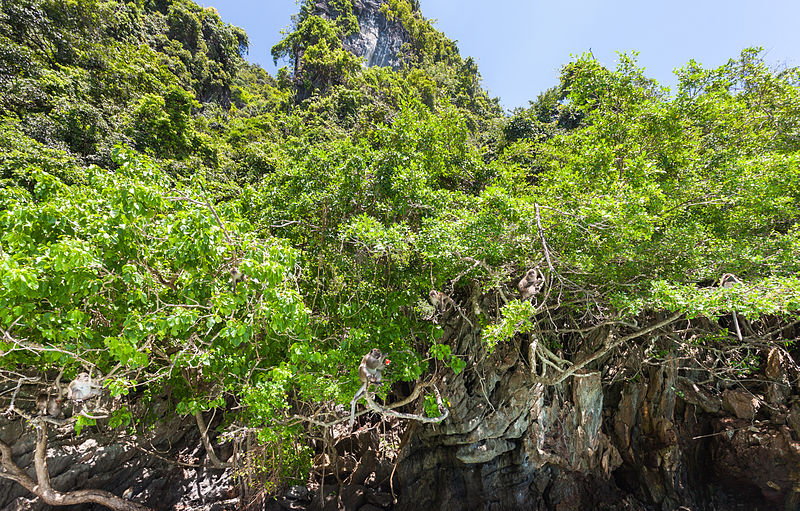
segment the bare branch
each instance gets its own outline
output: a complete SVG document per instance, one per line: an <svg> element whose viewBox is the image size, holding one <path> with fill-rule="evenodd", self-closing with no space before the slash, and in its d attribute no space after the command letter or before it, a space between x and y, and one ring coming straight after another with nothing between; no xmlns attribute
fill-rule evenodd
<svg viewBox="0 0 800 511"><path fill-rule="evenodd" d="M647 327L617 339L611 342L606 341L601 348L586 356L576 362L572 363L571 367L564 369L548 378L540 377L534 378L538 383L542 383L548 385L555 385L563 381L607 353L628 341L640 337L669 324L678 319L684 313L680 312L676 312L665 319ZM541 357L544 363L548 362L547 358ZM554 364L548 364L554 367L558 367ZM555 360L561 360L557 356Z"/></svg>
<svg viewBox="0 0 800 511"><path fill-rule="evenodd" d="M438 417L427 417L417 414L411 414L398 412L389 408L382 407L376 403L374 401L368 392L364 395L370 409L382 415L386 415L400 418L409 419L424 423L439 423L446 419L449 415L449 409L444 405L440 394L437 388L435 386L434 390L439 408L440 414Z"/></svg>

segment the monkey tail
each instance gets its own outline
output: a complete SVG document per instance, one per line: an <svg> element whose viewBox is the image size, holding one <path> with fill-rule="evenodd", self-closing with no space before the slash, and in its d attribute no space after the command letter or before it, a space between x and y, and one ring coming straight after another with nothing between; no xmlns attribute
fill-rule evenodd
<svg viewBox="0 0 800 511"><path fill-rule="evenodd" d="M734 311L736 310L732 311L732 316L738 341L742 343L742 336L736 311Z"/></svg>

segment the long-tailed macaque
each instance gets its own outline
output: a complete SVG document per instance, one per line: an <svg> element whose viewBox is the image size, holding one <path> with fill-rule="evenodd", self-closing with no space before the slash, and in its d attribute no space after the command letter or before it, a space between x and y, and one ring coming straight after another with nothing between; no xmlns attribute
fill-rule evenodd
<svg viewBox="0 0 800 511"><path fill-rule="evenodd" d="M244 281L247 277L237 268L233 266L230 270L230 280L231 290L235 295L236 289L237 284Z"/></svg>
<svg viewBox="0 0 800 511"><path fill-rule="evenodd" d="M363 357L358 369L359 377L363 384L374 383L376 384L381 382L382 372L390 362L386 356L378 348L374 348Z"/></svg>
<svg viewBox="0 0 800 511"><path fill-rule="evenodd" d="M84 372L78 374L74 380L70 382L67 392L67 397L69 400L82 401L102 394L99 385L95 382L93 382L89 374Z"/></svg>
<svg viewBox="0 0 800 511"><path fill-rule="evenodd" d="M542 273L538 268L528 269L525 277L518 282L518 288L521 294L522 300L530 300L541 291L545 281L544 275Z"/></svg>
<svg viewBox="0 0 800 511"><path fill-rule="evenodd" d="M455 303L449 296L442 292L435 290L431 290L429 293L429 301L435 308L437 312L443 312L451 306L455 307Z"/></svg>
<svg viewBox="0 0 800 511"><path fill-rule="evenodd" d="M62 401L61 396L50 396L47 392L42 392L37 396L36 403L36 410L37 414L50 416L56 418L60 418L62 415Z"/></svg>
<svg viewBox="0 0 800 511"><path fill-rule="evenodd" d="M356 393L351 402L351 410L350 427L352 430L355 416L355 407L357 400L361 398L366 392L367 387L372 383L376 384L380 384L382 380L382 372L390 363L388 357L377 348L374 348L364 356L358 368L358 372L362 385Z"/></svg>
<svg viewBox="0 0 800 511"><path fill-rule="evenodd" d="M731 288L741 284L741 282L735 275L728 273L723 274L720 280L720 286L726 288ZM742 340L742 336L738 319L736 311L732 309L732 317L734 325L737 338L741 343Z"/></svg>

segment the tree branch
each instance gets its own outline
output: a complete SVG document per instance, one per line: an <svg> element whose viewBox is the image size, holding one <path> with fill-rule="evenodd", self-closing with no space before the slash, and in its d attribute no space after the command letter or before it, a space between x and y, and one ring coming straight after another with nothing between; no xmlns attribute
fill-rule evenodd
<svg viewBox="0 0 800 511"><path fill-rule="evenodd" d="M212 464L215 468L222 469L231 467L231 463L222 462L216 455L207 433L210 426L206 426L201 410L196 410L195 415L197 425L200 431L201 437L208 456Z"/></svg>
<svg viewBox="0 0 800 511"><path fill-rule="evenodd" d="M573 363L571 367L565 369L549 378L535 378L536 382L548 385L555 385L563 381L592 362L619 346L628 341L649 333L657 329L667 325L678 319L684 313L680 312L676 312L665 319L631 334L621 337L613 342L607 343L601 348L594 352L584 357L580 361Z"/></svg>
<svg viewBox="0 0 800 511"><path fill-rule="evenodd" d="M369 392L364 395L370 409L382 415L387 415L400 418L409 419L425 423L439 423L446 419L449 415L449 410L444 405L438 389L434 386L434 390L439 408L440 415L437 417L427 417L417 414L411 414L399 412L391 409L382 407L373 401L372 397Z"/></svg>
<svg viewBox="0 0 800 511"><path fill-rule="evenodd" d="M34 454L34 464L37 481L30 477L13 460L11 447L0 439L0 464L3 469L0 473L0 477L12 480L19 484L51 506L66 506L93 503L105 506L115 511L151 511L148 507L119 497L107 491L91 489L66 492L61 492L52 488L46 459L47 443L47 422L34 419L34 424L37 436Z"/></svg>

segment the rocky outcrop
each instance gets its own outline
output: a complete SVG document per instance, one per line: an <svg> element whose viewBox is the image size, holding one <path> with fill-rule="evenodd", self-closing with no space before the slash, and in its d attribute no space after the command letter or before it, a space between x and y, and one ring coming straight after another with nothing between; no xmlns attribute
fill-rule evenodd
<svg viewBox="0 0 800 511"><path fill-rule="evenodd" d="M800 405L788 404L798 397L784 359L775 354L765 355L764 380L755 385L716 389L691 378L698 373L669 363L644 365L635 346L557 385L546 388L532 379L524 345L499 345L494 353L460 373L445 379L452 406L450 418L437 427L418 427L401 454L394 487L400 496L396 510L521 509L566 511L588 509L623 510L800 510ZM458 353L480 353L479 333L472 331L454 314L443 338ZM658 337L646 341L657 344ZM630 372L620 370L627 364Z"/></svg>
<svg viewBox="0 0 800 511"><path fill-rule="evenodd" d="M353 7L353 12L359 23L359 32L347 36L343 41L343 48L357 56L365 59L365 65L369 67L377 66L384 67L390 67L395 70L402 68L402 59L401 50L403 45L411 41L410 35L399 20L389 20L381 10L384 0L355 0ZM336 15L325 1L315 3L315 13L324 17L330 18Z"/></svg>
<svg viewBox="0 0 800 511"><path fill-rule="evenodd" d="M440 389L450 402L450 417L440 425L428 426L374 416L353 433L342 425L333 428L330 449L318 449L310 485L291 486L269 500L243 498L233 471L211 468L195 423L176 421L161 423L146 438L109 436L111 431L101 426L79 436L71 429L50 431L48 462L54 488L64 491L97 487L157 509L231 510L236 509L415 510L516 509L568 511L590 509L637 511L689 509L693 511L773 510L800 511L800 399L795 368L784 355L765 354L760 377L717 388L695 378L697 371L671 363L643 364L637 345L588 367L555 386L535 382L522 345L500 344L491 355L484 353L480 333L464 322L462 316L452 310L445 322L445 338L455 353L472 353L471 364L463 373L444 376ZM14 447L14 462L30 471L35 436L24 420L0 419L0 439ZM11 510L43 510L47 507L16 483L0 478L0 508ZM388 444L402 445L396 467L386 453ZM234 451L230 444L219 447L219 459L228 460ZM166 416L166 399L151 410L158 416ZM642 342L658 343L657 337Z"/></svg>
<svg viewBox="0 0 800 511"><path fill-rule="evenodd" d="M212 510L235 509L239 507L238 488L231 468L226 470L210 468L197 427L193 422L176 419L168 423L161 422L145 437L122 435L114 437L106 426L86 427L81 435L77 435L72 426L49 427L47 463L53 488L59 491L72 491L82 489L102 489L129 500L143 504L155 510L175 509ZM10 419L0 415L0 439L12 447L14 462L33 476L33 460L36 435L34 429L21 418ZM101 506L83 505L54 508L48 506L20 485L8 479L0 478L0 509L34 511L51 509L72 510L107 509ZM157 416L165 416L168 404L165 400L154 404L152 411ZM224 457L231 454L230 445L224 446L218 454Z"/></svg>
<svg viewBox="0 0 800 511"><path fill-rule="evenodd" d="M369 67L377 66L384 67L390 67L396 70L402 66L401 51L402 46L410 41L410 36L399 20L389 21L380 10L383 0L357 0L354 4L354 13L359 21L360 32L346 37L342 44L344 48L354 54L365 59L365 64Z"/></svg>
<svg viewBox="0 0 800 511"><path fill-rule="evenodd" d="M604 399L599 372L585 373L565 384L550 387L531 383L528 366L513 345L498 346L486 364L446 381L452 405L451 417L439 427L419 429L398 467L398 478L402 489L397 509L571 509L588 508L608 497L612 500L623 500L624 496L615 488L611 474L623 462L609 435L601 429Z"/></svg>

